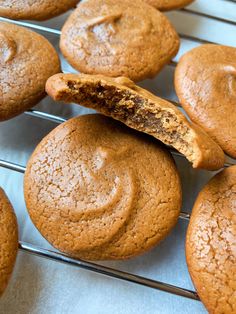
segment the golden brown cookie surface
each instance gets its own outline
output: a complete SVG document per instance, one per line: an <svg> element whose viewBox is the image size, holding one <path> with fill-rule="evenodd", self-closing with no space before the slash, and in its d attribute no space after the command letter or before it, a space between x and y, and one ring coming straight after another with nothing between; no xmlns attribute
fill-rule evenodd
<svg viewBox="0 0 236 314"><path fill-rule="evenodd" d="M0 22L0 121L11 118L19 114L37 104L45 95L45 84L47 79L52 75L60 71L60 63L56 52L50 43L45 38L38 34L22 27L7 23Z"/></svg>
<svg viewBox="0 0 236 314"><path fill-rule="evenodd" d="M198 293L201 299L210 313L219 314L223 313L226 314L236 313L236 166L233 166L216 175L204 188L200 193L196 201L193 209L187 234L186 247L186 255L189 271Z"/></svg>
<svg viewBox="0 0 236 314"><path fill-rule="evenodd" d="M16 218L12 207L7 197L2 189L0 187L0 296L4 291L7 285L14 267L15 262L18 248L18 230Z"/></svg>
<svg viewBox="0 0 236 314"><path fill-rule="evenodd" d="M193 2L195 0L143 0L147 3L162 11L166 11L175 9L184 7L185 6Z"/></svg>
<svg viewBox="0 0 236 314"><path fill-rule="evenodd" d="M79 4L77 8L68 19L62 29L60 45L62 52L71 65L81 72L92 74L102 74L114 77L121 76L125 76L137 81L153 76L160 71L163 66L168 63L177 52L179 47L179 38L176 32L166 17L161 13L142 1L122 0L89 0Z"/></svg>
<svg viewBox="0 0 236 314"><path fill-rule="evenodd" d="M161 146L145 135L139 134L116 121L101 115L86 115L69 120L56 128L39 144L29 161L26 172L24 184L26 204L32 220L44 237L58 249L75 257L93 260L106 259L122 259L135 256L151 248L166 236L177 221L181 204L181 189L179 177L173 160L169 153Z"/></svg>
<svg viewBox="0 0 236 314"><path fill-rule="evenodd" d="M189 123L183 114L172 104L167 101L162 99L139 87L126 78L121 77L116 79L97 75L56 74L47 81L46 88L47 92L56 100L61 100L67 102L74 102L96 110L106 115L114 118L139 131L147 133L155 137L164 143L172 146L186 156L189 161L193 163L193 167L211 170L220 169L224 164L224 155L222 149L205 133L197 126Z"/></svg>
<svg viewBox="0 0 236 314"><path fill-rule="evenodd" d="M1 16L13 19L41 20L46 20L61 14L74 7L75 7L79 0L62 0L58 1L54 0L42 0L38 1L26 0L0 0L0 16Z"/></svg>
<svg viewBox="0 0 236 314"><path fill-rule="evenodd" d="M226 153L235 158L236 158L236 113L235 109L236 97L236 48L217 45L203 45L186 53L181 59L176 69L175 78L175 82L176 92L182 105L192 121L199 125L219 144Z"/></svg>

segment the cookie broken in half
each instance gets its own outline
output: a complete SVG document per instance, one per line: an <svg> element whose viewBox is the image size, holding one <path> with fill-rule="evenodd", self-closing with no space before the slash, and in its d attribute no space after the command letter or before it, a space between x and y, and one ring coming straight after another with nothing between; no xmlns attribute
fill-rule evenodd
<svg viewBox="0 0 236 314"><path fill-rule="evenodd" d="M46 86L47 93L55 100L67 102L74 102L89 108L95 109L105 115L111 117L124 123L129 127L153 136L167 145L170 145L184 155L192 163L194 168L200 168L210 170L216 170L223 167L225 158L222 149L201 129L197 126L189 122L181 112L171 103L152 94L136 85L130 80L124 77L112 78L99 75L71 74L57 74L48 79Z"/></svg>

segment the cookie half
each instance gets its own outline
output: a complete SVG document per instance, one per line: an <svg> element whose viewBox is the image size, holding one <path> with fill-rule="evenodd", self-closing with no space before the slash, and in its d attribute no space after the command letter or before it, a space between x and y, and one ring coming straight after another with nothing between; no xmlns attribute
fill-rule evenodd
<svg viewBox="0 0 236 314"><path fill-rule="evenodd" d="M46 20L61 14L74 7L75 7L79 0L59 0L61 1L49 0L34 1L30 0L6 0L8 1L2 0L4 1L0 1L0 16L9 18L14 19L39 20Z"/></svg>
<svg viewBox="0 0 236 314"><path fill-rule="evenodd" d="M193 168L202 168L210 170L220 169L224 164L224 154L221 148L205 133L197 126L189 123L183 114L172 104L167 101L162 99L139 87L129 80L125 78L118 78L114 79L102 76L67 74L58 74L48 79L46 86L47 93L54 98L52 99L68 102L75 102L87 107L92 108L104 114L120 121L132 128L149 134L160 140L164 143L172 146L186 156L189 161L193 163Z"/></svg>
<svg viewBox="0 0 236 314"><path fill-rule="evenodd" d="M180 60L175 73L175 84L176 92L180 102L192 121L201 126L222 148L231 157L236 158L236 113L235 109L236 99L236 48L232 47L208 44L193 49L185 54Z"/></svg>
<svg viewBox="0 0 236 314"><path fill-rule="evenodd" d="M76 69L83 73L94 74L101 74L113 77L122 76L128 77L135 81L139 81L148 78L154 77L162 68L166 64L177 54L179 47L179 38L173 27L165 16L161 13L141 0L134 1L130 0L87 0L79 4L77 8L71 15L63 27L60 43L60 47L63 54L70 64Z"/></svg>
<svg viewBox="0 0 236 314"><path fill-rule="evenodd" d="M50 76L56 73L60 72L60 62L57 53L51 44L42 36L25 28L13 24L0 22L0 108L0 121L9 119L21 113L37 104L42 98L46 96L45 89L45 83Z"/></svg>
<svg viewBox="0 0 236 314"><path fill-rule="evenodd" d="M186 248L186 255L189 271L194 284L201 299L210 313L218 314L222 313L227 314L236 313L236 166L232 166L218 174L205 186L198 196L193 209L187 233Z"/></svg>
<svg viewBox="0 0 236 314"><path fill-rule="evenodd" d="M96 114L76 117L59 126L43 139L34 152L27 165L24 182L24 189L26 204L32 221L45 238L58 249L76 258L81 258L91 260L126 259L142 253L150 249L165 237L176 223L179 215L181 203L181 185L174 161L166 149L147 136L134 131L114 120L101 115Z"/></svg>
<svg viewBox="0 0 236 314"><path fill-rule="evenodd" d="M5 290L8 283L13 270L16 259L17 252L18 248L18 230L16 218L12 207L4 191L0 187L0 297Z"/></svg>
<svg viewBox="0 0 236 314"><path fill-rule="evenodd" d="M195 0L143 0L147 3L153 6L157 9L163 11L167 11L175 9L182 8L189 4L193 2Z"/></svg>

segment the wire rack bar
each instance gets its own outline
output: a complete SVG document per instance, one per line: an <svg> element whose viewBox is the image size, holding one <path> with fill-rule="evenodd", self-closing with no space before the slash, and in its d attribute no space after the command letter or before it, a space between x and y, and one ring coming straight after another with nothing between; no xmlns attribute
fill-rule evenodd
<svg viewBox="0 0 236 314"><path fill-rule="evenodd" d="M38 30L47 32L59 35L61 34L61 31L56 29L51 28L35 24L22 21L17 21L1 17L0 20L5 21L6 21L17 24L23 26L30 27ZM195 15L206 18L215 20L221 22L233 25L236 25L236 22L232 20L228 19L221 18L217 16L209 14L207 14L203 12L196 11L188 8L183 8L178 10L186 13ZM223 0L229 2L236 4L236 1L234 0Z"/></svg>
<svg viewBox="0 0 236 314"><path fill-rule="evenodd" d="M183 8L179 10L185 13L194 15L207 18L210 19L211 19L221 22L233 25L234 26L236 26L236 21L231 20L218 17L219 16L214 16L201 12L192 10L192 9Z"/></svg>
<svg viewBox="0 0 236 314"><path fill-rule="evenodd" d="M201 44L217 44L219 43L207 40L194 36L180 33L178 33L182 40L183 39L184 39L200 43Z"/></svg>
<svg viewBox="0 0 236 314"><path fill-rule="evenodd" d="M226 2L232 2L230 3L236 4L236 0L223 0Z"/></svg>
<svg viewBox="0 0 236 314"><path fill-rule="evenodd" d="M195 300L199 301L199 298L196 292L176 286L171 285L158 281L150 279L129 273L114 269L108 267L93 263L81 260L76 260L65 255L54 251L43 249L28 243L24 242L19 242L19 247L22 251L44 258L55 261L72 266L80 268L111 277L125 281L137 284L176 295Z"/></svg>
<svg viewBox="0 0 236 314"><path fill-rule="evenodd" d="M45 32L52 33L59 36L61 35L61 31L56 29L51 28L40 25L35 24L26 22L13 20L1 17L0 16L0 21L12 23L17 25L26 27L39 30L40 31ZM216 44L218 43L213 42L197 37L180 33L179 34L182 39L186 39L192 41L198 42L204 44L208 43L213 44L213 43ZM195 12L197 15L205 17L204 16L205 14L203 13L192 11ZM213 16L209 15L208 18L216 18ZM231 22L233 21L227 20L224 21L228 21L227 23Z"/></svg>
<svg viewBox="0 0 236 314"><path fill-rule="evenodd" d="M36 110L30 109L26 111L24 113L27 115L43 119L53 122L58 123L62 123L68 120L62 117L51 114Z"/></svg>
<svg viewBox="0 0 236 314"><path fill-rule="evenodd" d="M62 31L51 28L40 25L35 24L22 21L11 20L11 19L0 17L0 21L5 22L7 22L12 23L17 25L26 27L38 30L43 32L52 33L56 35L60 35Z"/></svg>
<svg viewBox="0 0 236 314"><path fill-rule="evenodd" d="M11 162L6 161L1 159L0 162L0 167L15 171L20 173L24 173L26 169L24 166Z"/></svg>
<svg viewBox="0 0 236 314"><path fill-rule="evenodd" d="M7 161L0 159L0 167L15 171L23 174L25 173L26 167L12 162Z"/></svg>
<svg viewBox="0 0 236 314"><path fill-rule="evenodd" d="M190 220L191 214L190 214L186 212L181 212L179 218L181 218L181 219L189 221Z"/></svg>

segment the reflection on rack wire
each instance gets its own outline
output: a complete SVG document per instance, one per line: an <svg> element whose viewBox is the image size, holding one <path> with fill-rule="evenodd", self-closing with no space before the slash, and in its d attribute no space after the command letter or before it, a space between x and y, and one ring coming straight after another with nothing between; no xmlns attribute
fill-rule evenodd
<svg viewBox="0 0 236 314"><path fill-rule="evenodd" d="M35 24L27 22L21 21L13 20L6 18L0 17L0 21L5 22L7 22L12 23L17 25L26 27L38 30L43 32L50 33L57 35L60 35L62 31L51 28L40 25Z"/></svg>
<svg viewBox="0 0 236 314"><path fill-rule="evenodd" d="M47 120L53 122L58 123L62 123L66 121L66 119L55 115L40 111L31 109L30 109L26 111L25 110L25 114L31 116Z"/></svg>

